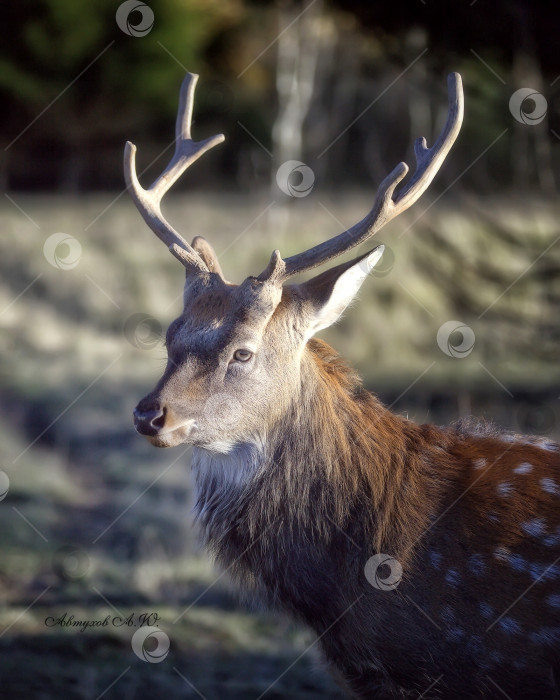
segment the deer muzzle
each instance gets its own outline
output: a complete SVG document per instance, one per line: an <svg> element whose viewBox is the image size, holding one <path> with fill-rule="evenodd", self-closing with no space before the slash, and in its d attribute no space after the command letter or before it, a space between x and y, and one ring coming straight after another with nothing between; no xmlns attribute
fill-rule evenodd
<svg viewBox="0 0 560 700"><path fill-rule="evenodd" d="M148 396L139 402L133 412L135 430L148 439L153 445L161 447L170 447L187 441L196 426L194 419L179 420L165 403Z"/></svg>

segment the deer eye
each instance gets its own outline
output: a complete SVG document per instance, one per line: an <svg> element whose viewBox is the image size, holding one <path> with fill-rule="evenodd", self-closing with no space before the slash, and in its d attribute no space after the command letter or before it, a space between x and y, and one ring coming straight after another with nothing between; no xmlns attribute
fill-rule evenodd
<svg viewBox="0 0 560 700"><path fill-rule="evenodd" d="M233 356L234 360L241 362L247 362L253 355L252 351L245 349L239 349L235 351Z"/></svg>

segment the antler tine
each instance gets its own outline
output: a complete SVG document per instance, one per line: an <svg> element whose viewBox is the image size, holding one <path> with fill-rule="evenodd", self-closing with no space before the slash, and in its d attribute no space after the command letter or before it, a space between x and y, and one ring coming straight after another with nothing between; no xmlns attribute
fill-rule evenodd
<svg viewBox="0 0 560 700"><path fill-rule="evenodd" d="M176 139L174 155L163 172L148 189L142 188L137 177L135 160L136 146L130 142L126 143L124 154L124 174L127 187L140 213L150 228L167 246L172 254L187 268L196 271L208 271L207 267L200 256L174 228L166 221L161 211L161 199L191 164L211 148L224 141L224 134L218 134L197 143L191 139L191 124L194 99L194 93L198 75L187 73L181 87L176 124Z"/></svg>
<svg viewBox="0 0 560 700"><path fill-rule="evenodd" d="M403 162L398 164L379 186L373 207L363 219L346 231L306 251L283 260L278 251L274 251L268 266L259 277L260 280L268 280L280 283L299 273L329 261L363 242L372 236L388 222L416 202L428 187L441 166L459 133L463 117L463 93L461 77L458 73L451 73L448 77L448 94L449 108L446 122L438 138L432 147L428 148L424 137L418 138L415 143L416 170L408 184L395 194L395 189L408 172L408 166Z"/></svg>

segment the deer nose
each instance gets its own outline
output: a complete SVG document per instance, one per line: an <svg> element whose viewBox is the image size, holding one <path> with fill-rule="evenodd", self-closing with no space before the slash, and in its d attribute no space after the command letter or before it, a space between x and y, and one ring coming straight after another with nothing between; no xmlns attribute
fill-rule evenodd
<svg viewBox="0 0 560 700"><path fill-rule="evenodd" d="M143 399L136 407L133 412L135 428L141 435L153 436L159 434L165 423L166 410L158 401L145 402Z"/></svg>

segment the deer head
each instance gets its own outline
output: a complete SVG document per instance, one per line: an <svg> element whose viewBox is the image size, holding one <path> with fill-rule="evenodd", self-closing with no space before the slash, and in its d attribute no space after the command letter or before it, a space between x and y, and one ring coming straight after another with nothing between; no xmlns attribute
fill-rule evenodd
<svg viewBox="0 0 560 700"><path fill-rule="evenodd" d="M380 184L371 211L350 229L306 251L283 260L278 250L274 250L267 268L256 277L249 277L238 285L226 281L216 255L209 243L199 236L189 245L164 218L160 208L161 198L186 169L205 152L225 139L221 134L196 143L191 138L191 122L196 75L187 74L182 85L176 127L176 152L167 167L147 191L140 186L135 171L135 146L127 142L124 159L126 184L145 222L186 268L183 314L169 325L166 340L168 359L166 370L153 391L141 400L134 411L135 428L153 444L164 448L187 442L215 453L229 453L236 445L262 442L271 426L281 420L287 406L299 396L306 364L306 344L315 333L331 325L340 317L383 252L383 245L330 269L301 284L285 284L294 275L326 263L370 238L386 223L413 204L429 186L459 133L463 112L461 77L455 72L448 77L449 109L446 124L431 149L423 137L415 141L416 171L405 187L396 189L409 170L403 161Z"/></svg>

